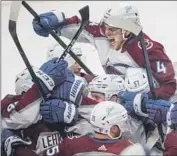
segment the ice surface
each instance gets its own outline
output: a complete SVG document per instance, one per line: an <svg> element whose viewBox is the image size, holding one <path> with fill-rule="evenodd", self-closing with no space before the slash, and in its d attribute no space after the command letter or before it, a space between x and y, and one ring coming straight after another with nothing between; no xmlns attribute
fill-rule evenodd
<svg viewBox="0 0 177 156"><path fill-rule="evenodd" d="M165 45L167 55L174 61L177 61L176 43L177 31L177 2L167 1L152 2L138 1L130 2L136 5L139 9L142 24L145 32L155 40L159 41ZM8 31L8 23L10 7L9 2L3 2L1 6L2 13L1 17L1 33L2 37L1 64L2 65L1 69L2 81L1 97L8 93L14 93L14 85L15 75L25 68L23 61ZM49 46L53 43L56 43L56 41L50 37L46 38L41 37L35 34L32 27L32 20L33 18L30 13L23 8L21 9L17 25L17 30L20 42L30 62L35 66L39 66L45 61L47 48ZM90 5L90 19L94 21L99 22L102 15L107 7L113 5L121 3L117 1L80 1L42 1L44 2L36 1L31 2L27 2L39 13L45 12L54 9L58 9L66 13L67 16L71 15L78 14L78 10L85 5ZM84 49L84 53L87 55L87 65L94 73L98 74L102 74L104 72L100 66L98 57L93 47L89 45L81 44L84 46L88 46Z"/></svg>

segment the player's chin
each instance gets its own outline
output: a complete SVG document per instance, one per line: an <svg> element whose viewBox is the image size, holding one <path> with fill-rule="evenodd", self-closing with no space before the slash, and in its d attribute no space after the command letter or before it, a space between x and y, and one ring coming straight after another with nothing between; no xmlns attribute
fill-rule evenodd
<svg viewBox="0 0 177 156"><path fill-rule="evenodd" d="M118 45L115 43L110 43L110 47L115 50L119 50L120 49Z"/></svg>
<svg viewBox="0 0 177 156"><path fill-rule="evenodd" d="M78 68L74 70L74 72L76 75L80 75L81 71L81 68Z"/></svg>

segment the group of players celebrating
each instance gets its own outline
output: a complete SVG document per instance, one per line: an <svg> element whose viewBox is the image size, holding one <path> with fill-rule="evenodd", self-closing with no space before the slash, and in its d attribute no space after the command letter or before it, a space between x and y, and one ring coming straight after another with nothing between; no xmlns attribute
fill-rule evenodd
<svg viewBox="0 0 177 156"><path fill-rule="evenodd" d="M101 64L105 70L106 74L93 77L85 73L81 72L81 68L77 62L68 54L63 60L57 61L64 51L58 43L47 51L47 61L39 67L33 67L34 72L40 81L40 84L48 100L42 98L37 86L33 81L31 76L26 68L16 76L15 85L15 89L16 95L7 94L1 101L2 131L1 138L1 154L8 156L79 156L92 155L97 156L106 155L158 155L173 156L177 155L177 108L176 87L177 69L176 64L171 62L164 50L163 45L153 40L144 33L144 38L152 72L155 89L156 99L152 99L152 93L149 85L147 73L145 69L145 62L141 46L137 36L132 33L136 26L142 29L137 8L130 4L123 3L113 8L109 8L105 13L100 23L89 22L85 27L77 42L91 43L97 50ZM66 37L72 39L80 24L80 19L76 16L66 18L64 13L56 10L40 14L40 21L34 18L32 23L35 33L44 37L49 37L49 30L55 30L57 35ZM82 60L84 60L81 48L79 44L73 46L72 51ZM162 125L162 131L159 131L159 125Z"/></svg>

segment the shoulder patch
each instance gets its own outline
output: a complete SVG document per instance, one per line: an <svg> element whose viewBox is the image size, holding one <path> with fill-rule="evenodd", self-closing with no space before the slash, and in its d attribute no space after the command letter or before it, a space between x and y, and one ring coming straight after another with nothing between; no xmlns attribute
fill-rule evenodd
<svg viewBox="0 0 177 156"><path fill-rule="evenodd" d="M153 46L153 42L149 41L149 39L144 39L145 44L146 48L146 50L151 49ZM141 50L142 48L139 40L138 42L138 46Z"/></svg>

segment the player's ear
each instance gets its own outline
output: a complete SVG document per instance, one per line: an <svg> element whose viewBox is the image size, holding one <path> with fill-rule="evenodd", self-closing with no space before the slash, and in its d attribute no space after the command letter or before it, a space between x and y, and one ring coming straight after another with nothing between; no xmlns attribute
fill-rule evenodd
<svg viewBox="0 0 177 156"><path fill-rule="evenodd" d="M110 99L110 101L117 102L118 100L118 99L117 95L113 95Z"/></svg>

